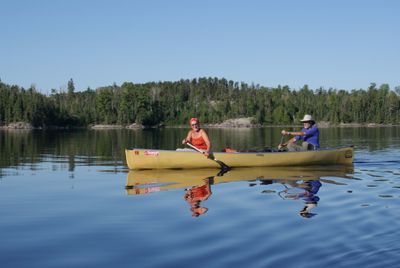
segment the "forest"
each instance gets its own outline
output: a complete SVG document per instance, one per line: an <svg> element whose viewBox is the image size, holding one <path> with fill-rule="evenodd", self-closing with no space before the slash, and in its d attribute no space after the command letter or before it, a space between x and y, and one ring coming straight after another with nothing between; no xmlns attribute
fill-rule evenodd
<svg viewBox="0 0 400 268"><path fill-rule="evenodd" d="M189 117L198 117L202 123L219 123L229 119L243 117L253 117L253 124L272 125L297 124L304 114L311 114L319 122L328 122L332 124L353 123L400 124L400 86L392 90L387 83L379 86L372 82L368 88L351 90L324 88L311 89L306 85L299 89L292 89L287 86L268 87L218 78L209 77L174 81L139 83L126 82L119 86L115 84L98 88L75 91L74 79L70 79L66 90L53 90L48 94L42 93L33 86L27 89L14 85L9 85L0 81L0 126L15 122L25 122L37 127L61 126L66 127L84 127L94 124L112 124L129 125L134 123L145 126L171 126L187 124Z"/></svg>

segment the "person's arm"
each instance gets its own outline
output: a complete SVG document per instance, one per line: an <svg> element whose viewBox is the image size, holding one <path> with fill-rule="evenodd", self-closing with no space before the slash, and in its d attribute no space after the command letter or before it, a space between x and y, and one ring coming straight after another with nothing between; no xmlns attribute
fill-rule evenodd
<svg viewBox="0 0 400 268"><path fill-rule="evenodd" d="M295 137L292 138L287 141L288 142L283 143L278 146L278 149L280 149L287 146L289 143L295 143L297 141Z"/></svg>
<svg viewBox="0 0 400 268"><path fill-rule="evenodd" d="M287 142L279 144L278 147L278 149L280 149L287 146L290 143L295 143L297 141L296 137L292 137L294 138L289 139ZM285 136L288 135L292 135L292 133L298 133L296 132L291 132L284 130L282 130L281 133L281 135Z"/></svg>
<svg viewBox="0 0 400 268"><path fill-rule="evenodd" d="M190 130L187 135L186 138L185 137L182 141L182 144L186 144L187 142L191 142L191 130Z"/></svg>
<svg viewBox="0 0 400 268"><path fill-rule="evenodd" d="M203 201L207 200L211 195L212 194L210 184L208 181L206 184L207 187L206 188L207 193L204 197Z"/></svg>
<svg viewBox="0 0 400 268"><path fill-rule="evenodd" d="M211 142L208 136L208 135L205 130L202 129L201 132L202 137L204 140L206 144L207 148L205 153L206 157L208 157L211 151Z"/></svg>
<svg viewBox="0 0 400 268"><path fill-rule="evenodd" d="M300 130L302 131L295 132L285 131L287 130L282 130L281 133L283 135L288 135L295 136L287 142L284 146L280 146L283 147L290 143L293 143L299 140L302 140L306 134L303 130L305 129Z"/></svg>
<svg viewBox="0 0 400 268"><path fill-rule="evenodd" d="M301 131L295 132L291 132L283 130L282 130L281 134L284 135L299 136L305 136L306 134L306 132Z"/></svg>

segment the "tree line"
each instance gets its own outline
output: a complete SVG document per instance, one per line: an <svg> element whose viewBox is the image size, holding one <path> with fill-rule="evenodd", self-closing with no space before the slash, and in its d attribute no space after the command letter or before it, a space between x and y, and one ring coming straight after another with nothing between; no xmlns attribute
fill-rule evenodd
<svg viewBox="0 0 400 268"><path fill-rule="evenodd" d="M15 122L26 122L36 126L87 126L91 124L121 124L126 125L135 123L147 126L187 124L189 117L198 117L202 123L219 123L231 118L246 117L253 117L256 124L275 125L298 123L304 114L311 114L319 121L329 122L333 124L344 123L400 124L400 87L391 90L388 84L377 85L373 83L366 89L343 90L318 88L313 90L306 85L296 91L287 86L269 87L216 78L198 78L175 81L140 83L125 82L121 86L115 85L100 87L94 90L89 88L85 90L76 92L73 80L69 80L67 91L52 90L50 94L43 94L33 86L27 89L14 85L10 85L0 82L0 126Z"/></svg>

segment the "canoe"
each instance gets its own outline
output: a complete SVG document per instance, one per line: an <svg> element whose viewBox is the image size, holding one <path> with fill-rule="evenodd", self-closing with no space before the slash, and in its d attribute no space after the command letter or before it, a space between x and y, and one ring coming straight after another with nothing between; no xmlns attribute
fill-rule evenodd
<svg viewBox="0 0 400 268"><path fill-rule="evenodd" d="M126 183L126 188L127 194L131 194L135 195L177 189L183 189L204 184L206 180L212 179L214 185L222 183L226 183L242 181L249 181L255 183L284 183L291 184L299 181L316 180L320 180L326 183L335 184L341 184L341 182L336 182L333 178L338 178L351 179L354 171L352 164L351 166L331 166L328 168L325 166L299 167L269 167L239 168L233 169L221 175L214 169L196 169L186 170L162 169L154 170L130 170L127 176Z"/></svg>
<svg viewBox="0 0 400 268"><path fill-rule="evenodd" d="M214 152L214 158L233 168L250 167L271 167L294 166L327 165L351 165L353 162L353 156L354 154L353 147L342 147L344 148L326 149L322 149L314 151L294 152L225 152ZM213 168L221 168L217 162L207 158L199 152L192 151L157 150L153 149L126 149L125 151L127 164L130 170L147 169L190 169Z"/></svg>

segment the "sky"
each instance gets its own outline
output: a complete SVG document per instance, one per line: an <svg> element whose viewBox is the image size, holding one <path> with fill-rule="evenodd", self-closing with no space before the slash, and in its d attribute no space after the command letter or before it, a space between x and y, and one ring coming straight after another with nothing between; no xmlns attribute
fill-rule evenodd
<svg viewBox="0 0 400 268"><path fill-rule="evenodd" d="M372 83L380 84L387 83L393 89L400 84L400 1L394 0L272 0L136 0L24 0L0 0L0 78L3 83L13 84L27 88L33 85L42 92L48 92L52 89L65 90L69 79L73 79L77 91L126 82L141 83L156 81L173 81L203 77L213 77L269 87L288 85L291 89L298 89L307 84L310 88L365 89Z"/></svg>

